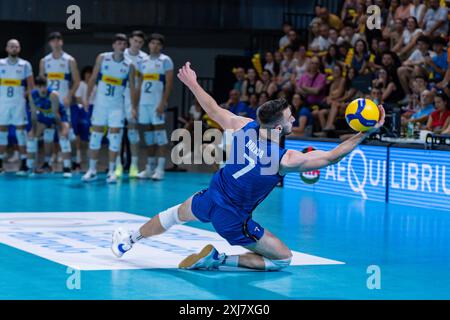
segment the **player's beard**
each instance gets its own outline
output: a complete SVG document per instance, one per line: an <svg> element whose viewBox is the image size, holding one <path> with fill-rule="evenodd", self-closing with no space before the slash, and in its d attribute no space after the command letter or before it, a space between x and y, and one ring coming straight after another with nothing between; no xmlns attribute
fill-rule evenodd
<svg viewBox="0 0 450 320"><path fill-rule="evenodd" d="M14 52L15 53L10 53L9 56L13 58L17 58L19 54Z"/></svg>

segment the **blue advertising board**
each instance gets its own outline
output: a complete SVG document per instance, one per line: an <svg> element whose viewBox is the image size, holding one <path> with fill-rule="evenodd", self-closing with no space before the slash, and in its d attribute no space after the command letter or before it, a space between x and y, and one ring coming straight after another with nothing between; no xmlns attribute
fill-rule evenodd
<svg viewBox="0 0 450 320"><path fill-rule="evenodd" d="M450 210L450 152L446 151L432 150L411 149L390 147L389 180L389 187L388 191L390 203L404 204L413 206L439 209Z"/></svg>
<svg viewBox="0 0 450 320"><path fill-rule="evenodd" d="M361 145L338 163L327 167L320 170L320 173L307 173L305 177L310 179L311 183L305 183L300 174L295 173L291 173L286 176L284 180L285 187L320 192L370 200L381 201L386 201L387 165L387 146L371 146ZM337 143L329 142L297 140L292 140L288 139L285 144L286 148L301 151L306 148L311 147L320 150L329 151L338 145Z"/></svg>
<svg viewBox="0 0 450 320"><path fill-rule="evenodd" d="M285 176L284 187L363 199L366 200L387 201L391 203L446 210L450 211L450 151L403 148L385 146L360 145L353 152L336 164L317 171L299 174L294 172ZM332 142L286 139L286 148L305 152L314 149L329 151L339 144Z"/></svg>

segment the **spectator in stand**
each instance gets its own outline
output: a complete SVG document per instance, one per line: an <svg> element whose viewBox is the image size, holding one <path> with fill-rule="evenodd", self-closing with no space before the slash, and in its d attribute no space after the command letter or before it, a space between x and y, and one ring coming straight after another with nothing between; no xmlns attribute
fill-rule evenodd
<svg viewBox="0 0 450 320"><path fill-rule="evenodd" d="M365 97L369 99L371 100L377 105L381 104L382 102L382 91L380 87L379 87L373 86L375 87L371 87L371 89L370 94Z"/></svg>
<svg viewBox="0 0 450 320"><path fill-rule="evenodd" d="M351 63L352 68L354 69L357 75L365 75L369 73L369 61L370 55L368 51L367 45L365 41L361 39L360 39L355 43L354 54Z"/></svg>
<svg viewBox="0 0 450 320"><path fill-rule="evenodd" d="M381 97L380 97L382 102L396 102L393 98L397 89L397 88L394 82L391 77L388 73L386 69L382 68L376 72L376 77L372 82L372 87L380 88L381 92Z"/></svg>
<svg viewBox="0 0 450 320"><path fill-rule="evenodd" d="M325 96L326 82L326 77L324 73L320 73L320 61L317 56L313 56L308 64L307 70L300 78L297 83L297 93L304 97L304 100L307 106L319 105L324 100Z"/></svg>
<svg viewBox="0 0 450 320"><path fill-rule="evenodd" d="M235 72L235 75L236 81L233 87L233 89L237 90L240 94L242 91L242 86L245 80L245 69L241 67L238 67Z"/></svg>
<svg viewBox="0 0 450 320"><path fill-rule="evenodd" d="M334 123L338 112L338 108L334 101L344 96L345 90L345 86L346 80L342 74L342 69L339 65L335 65L333 69L332 77L333 79L330 85L329 89L329 93L321 105L319 110L315 112L323 131L330 131L335 130Z"/></svg>
<svg viewBox="0 0 450 320"><path fill-rule="evenodd" d="M418 106L415 109L415 111L408 115L402 115L402 123L405 127L409 123L419 124L421 128L425 126L431 113L435 111L434 104L434 95L432 91L428 90L423 90L425 91L421 92Z"/></svg>
<svg viewBox="0 0 450 320"><path fill-rule="evenodd" d="M291 30L293 29L291 24L288 22L284 22L282 28L284 35L280 38L279 43L279 49L283 49L287 46L288 46L290 42L289 39L288 35Z"/></svg>
<svg viewBox="0 0 450 320"><path fill-rule="evenodd" d="M386 26L388 18L389 12L389 8L387 8L386 0L375 0L374 3L376 5L380 8L380 15L382 28ZM380 38L380 35L379 36Z"/></svg>
<svg viewBox="0 0 450 320"><path fill-rule="evenodd" d="M428 67L428 68L432 73L432 78L434 83L437 83L443 80L446 73L448 69L448 59L447 52L444 48L446 44L445 40L440 37L436 37L433 41L433 50L435 54L433 57L429 56L425 56L425 63Z"/></svg>
<svg viewBox="0 0 450 320"><path fill-rule="evenodd" d="M352 19L356 12L357 0L345 0L341 10L341 21L347 21L350 19Z"/></svg>
<svg viewBox="0 0 450 320"><path fill-rule="evenodd" d="M180 117L178 120L184 124L184 128L192 132L194 129L194 122L197 121L202 121L202 118L204 114L204 112L201 106L195 97L193 103L191 106L189 110L188 115L187 117Z"/></svg>
<svg viewBox="0 0 450 320"><path fill-rule="evenodd" d="M424 35L434 37L439 36L443 36L443 37L447 36L448 28L448 13L447 8L440 7L439 0L429 0L429 8L425 14L423 26L424 30Z"/></svg>
<svg viewBox="0 0 450 320"><path fill-rule="evenodd" d="M297 60L294 57L294 48L290 46L285 48L284 54L284 58L280 66L280 76L278 77L278 81L277 85L279 90L290 91L292 90L292 88L290 80L293 73L297 64Z"/></svg>
<svg viewBox="0 0 450 320"><path fill-rule="evenodd" d="M409 101L409 97L408 97L411 93L410 81L412 80L413 76L413 72L423 72L422 68L426 67L425 66L425 58L428 56L434 56L435 54L431 51L429 51L429 38L425 36L418 36L416 48L406 61L403 62L401 67L398 70L398 75L404 94L405 92L406 97L402 100L397 103L401 104L405 104Z"/></svg>
<svg viewBox="0 0 450 320"><path fill-rule="evenodd" d="M449 97L450 95L450 88L449 84L450 80L450 68L447 68L446 72L442 81L436 84L436 88L444 90L447 94ZM450 45L449 43L447 50L447 65L450 65Z"/></svg>
<svg viewBox="0 0 450 320"><path fill-rule="evenodd" d="M268 70L271 74L273 76L278 74L279 72L280 67L278 63L275 61L274 56L272 52L266 52L265 57L265 59L264 70Z"/></svg>
<svg viewBox="0 0 450 320"><path fill-rule="evenodd" d="M328 41L330 45L339 45L337 44L343 41L342 37L340 37L338 32L336 29L332 28L330 28L328 36Z"/></svg>
<svg viewBox="0 0 450 320"><path fill-rule="evenodd" d="M423 2L423 0L414 0L412 1L412 5L410 8L410 16L415 18L420 28L422 28L423 24L424 17L427 10L426 6Z"/></svg>
<svg viewBox="0 0 450 320"><path fill-rule="evenodd" d="M398 42L392 47L392 51L402 57L407 57L411 54L414 47L418 38L423 32L423 30L419 28L416 18L413 15L406 20L406 27L403 31L402 35Z"/></svg>
<svg viewBox="0 0 450 320"><path fill-rule="evenodd" d="M238 115L243 112L245 112L246 106L245 102L240 101L240 92L235 89L234 89L230 91L228 101L222 104L221 106L236 115Z"/></svg>
<svg viewBox="0 0 450 320"><path fill-rule="evenodd" d="M265 92L271 97L275 97L275 96L277 89L276 83L274 82L272 78L273 78L271 74L268 70L264 70L262 73L261 80L262 84L261 93L264 92Z"/></svg>
<svg viewBox="0 0 450 320"><path fill-rule="evenodd" d="M321 24L319 28L319 36L313 40L309 47L311 47L313 51L326 51L330 45L329 40L329 26L325 24Z"/></svg>
<svg viewBox="0 0 450 320"><path fill-rule="evenodd" d="M338 64L339 58L339 54L338 47L335 45L331 45L328 49L327 54L322 57L322 64L326 73L331 72L332 72L334 66Z"/></svg>
<svg viewBox="0 0 450 320"><path fill-rule="evenodd" d="M411 3L411 0L400 0L400 6L396 9L394 18L397 19L404 20L410 17L411 13L411 8L413 7Z"/></svg>
<svg viewBox="0 0 450 320"><path fill-rule="evenodd" d="M267 93L266 92L262 92L259 96L258 105L260 106L269 100L269 97Z"/></svg>
<svg viewBox="0 0 450 320"><path fill-rule="evenodd" d="M251 94L249 98L249 104L247 105L246 112L245 116L250 118L254 120L256 120L256 111L259 105L258 104L259 98L257 94L255 93L253 94Z"/></svg>
<svg viewBox="0 0 450 320"><path fill-rule="evenodd" d="M359 39L362 39L362 36L358 33L355 32L356 27L354 23L348 21L344 23L344 27L342 37L342 41L338 44L342 44L344 42L349 42L352 47L354 46Z"/></svg>
<svg viewBox="0 0 450 320"><path fill-rule="evenodd" d="M314 121L312 114L309 108L305 106L302 100L300 95L296 93L293 95L291 104L293 109L292 113L295 119L292 129L292 134L296 136L311 136L312 132L312 129Z"/></svg>
<svg viewBox="0 0 450 320"><path fill-rule="evenodd" d="M390 5L388 11L387 19L385 25L383 29L383 38L389 39L391 33L394 31L395 27L395 13L397 9L399 6L399 0L390 0Z"/></svg>
<svg viewBox="0 0 450 320"><path fill-rule="evenodd" d="M327 25L328 27L333 28L337 30L341 30L343 26L342 20L336 15L332 13L330 13L326 7L320 7L318 11L318 16L321 20L323 24Z"/></svg>
<svg viewBox="0 0 450 320"><path fill-rule="evenodd" d="M441 92L436 94L434 99L435 105L435 111L431 113L430 117L428 119L427 125L426 127L427 129L436 133L440 133L443 129L448 127L450 122L449 97L445 93Z"/></svg>
<svg viewBox="0 0 450 320"><path fill-rule="evenodd" d="M360 95L360 94L356 88L352 85L353 79L354 79L356 74L354 69L350 68L347 72L345 80L345 91L342 97L335 99L334 103L333 105L332 103L332 109L334 104L338 112L339 114L339 110L344 108L345 109L348 103L349 102L353 100L358 96ZM332 110L330 110L331 114Z"/></svg>
<svg viewBox="0 0 450 320"><path fill-rule="evenodd" d="M308 64L310 60L310 59L306 54L306 49L305 45L301 45L298 50L297 55L295 59L297 62L292 73L291 78L292 87L295 88L297 82L304 73L306 72Z"/></svg>
<svg viewBox="0 0 450 320"><path fill-rule="evenodd" d="M249 68L247 71L247 79L243 82L241 92L241 101L246 102L248 101L250 95L254 93L259 94L262 90L263 83L258 78L258 76L254 68Z"/></svg>
<svg viewBox="0 0 450 320"><path fill-rule="evenodd" d="M308 49L312 51L319 51L319 46L320 30L321 24L320 20L314 21L316 22L311 23L310 31L310 35L309 39L311 39L311 40L308 46Z"/></svg>
<svg viewBox="0 0 450 320"><path fill-rule="evenodd" d="M297 51L300 44L300 40L296 31L294 30L290 30L288 34L289 43L287 47L291 46L290 47L294 50L292 51Z"/></svg>
<svg viewBox="0 0 450 320"><path fill-rule="evenodd" d="M388 39L390 39L390 48L396 47L395 46L396 44L401 41L403 35L404 29L404 24L402 20L400 19L396 19L395 21L394 30L388 35Z"/></svg>

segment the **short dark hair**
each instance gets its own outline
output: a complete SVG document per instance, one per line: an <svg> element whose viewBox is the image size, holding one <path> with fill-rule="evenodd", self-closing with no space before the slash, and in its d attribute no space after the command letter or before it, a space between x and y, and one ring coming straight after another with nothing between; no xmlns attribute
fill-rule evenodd
<svg viewBox="0 0 450 320"><path fill-rule="evenodd" d="M163 46L165 42L165 37L161 34L157 33L152 33L149 38L149 41L156 40L160 41Z"/></svg>
<svg viewBox="0 0 450 320"><path fill-rule="evenodd" d="M115 43L117 41L123 41L127 42L128 40L127 36L124 34L122 33L118 33L114 35L113 39L113 43Z"/></svg>
<svg viewBox="0 0 450 320"><path fill-rule="evenodd" d="M443 91L438 91L435 96L435 98L438 97L440 97L446 104L447 109L449 107L448 103L449 99L448 95Z"/></svg>
<svg viewBox="0 0 450 320"><path fill-rule="evenodd" d="M42 86L47 85L47 78L44 76L43 76L40 75L35 78L35 85L38 86Z"/></svg>
<svg viewBox="0 0 450 320"><path fill-rule="evenodd" d="M61 33L57 31L53 32L51 32L48 36L48 41L50 41L56 39L62 40L63 38Z"/></svg>
<svg viewBox="0 0 450 320"><path fill-rule="evenodd" d="M445 47L446 46L446 42L445 39L439 36L437 37L435 37L432 42L434 44L436 44L441 45Z"/></svg>
<svg viewBox="0 0 450 320"><path fill-rule="evenodd" d="M130 38L137 37L139 37L142 38L145 42L146 38L145 33L143 31L139 30L136 30L131 33Z"/></svg>
<svg viewBox="0 0 450 320"><path fill-rule="evenodd" d="M271 100L266 102L260 106L257 110L257 120L260 125L269 125L278 124L283 116L283 111L290 107L286 99L280 98L281 99Z"/></svg>
<svg viewBox="0 0 450 320"><path fill-rule="evenodd" d="M93 71L93 67L91 66L86 66L82 69L81 74L81 79L84 80L86 73L91 73L91 75Z"/></svg>
<svg viewBox="0 0 450 320"><path fill-rule="evenodd" d="M428 45L430 45L430 41L429 37L422 35L417 38L417 42L422 42Z"/></svg>

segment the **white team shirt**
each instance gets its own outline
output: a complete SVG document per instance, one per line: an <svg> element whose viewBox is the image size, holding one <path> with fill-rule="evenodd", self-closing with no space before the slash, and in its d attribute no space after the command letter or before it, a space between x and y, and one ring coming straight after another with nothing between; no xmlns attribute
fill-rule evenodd
<svg viewBox="0 0 450 320"><path fill-rule="evenodd" d="M140 99L140 105L147 105L158 106L162 98L164 90L165 80L165 73L168 71L173 70L173 63L170 57L164 54L160 54L157 58L150 55L143 60L138 66L138 70L142 77L142 83Z"/></svg>
<svg viewBox="0 0 450 320"><path fill-rule="evenodd" d="M127 48L124 53L125 57L132 61L132 62L137 72L138 68L138 65L148 56L145 52L141 51L136 55L134 55L130 52L129 48ZM125 91L125 105L131 105L130 93L130 89L129 82L127 82L127 87ZM137 78L139 74L136 72L136 79L135 83L137 86Z"/></svg>
<svg viewBox="0 0 450 320"><path fill-rule="evenodd" d="M102 104L118 106L119 105L123 105L124 101L124 92L125 92L132 62L126 57L120 61L115 61L113 58L113 52L108 52L106 53L102 53L103 58L100 69L95 100L94 105Z"/></svg>
<svg viewBox="0 0 450 320"><path fill-rule="evenodd" d="M57 59L53 56L53 52L44 57L44 72L47 79L49 88L59 93L59 96L61 103L68 94L70 89L70 85L72 80L72 76L70 66L70 61L73 60L73 57L63 51L62 56Z"/></svg>
<svg viewBox="0 0 450 320"><path fill-rule="evenodd" d="M18 58L15 64L11 64L9 58L0 59L0 104L6 104L10 105L13 104L19 106L25 105L26 83L27 78L33 75L31 64L28 61Z"/></svg>

